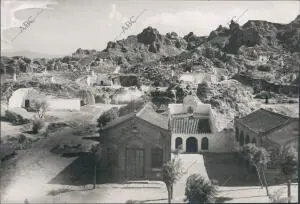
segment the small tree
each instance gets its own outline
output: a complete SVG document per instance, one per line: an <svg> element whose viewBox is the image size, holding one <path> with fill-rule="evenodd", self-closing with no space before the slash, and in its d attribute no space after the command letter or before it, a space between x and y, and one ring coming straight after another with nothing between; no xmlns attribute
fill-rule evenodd
<svg viewBox="0 0 300 204"><path fill-rule="evenodd" d="M97 119L98 127L102 127L104 126L111 121L117 118L118 116L118 109L113 108L107 111L103 112L103 114Z"/></svg>
<svg viewBox="0 0 300 204"><path fill-rule="evenodd" d="M217 193L217 188L213 185L207 180L199 174L193 174L188 177L188 178L186 182L185 194L187 199L189 203L212 203L215 201L215 197Z"/></svg>
<svg viewBox="0 0 300 204"><path fill-rule="evenodd" d="M242 147L243 154L250 163L251 165L255 167L258 177L258 178L263 188L263 183L261 177L261 173L263 174L264 182L266 186L266 191L268 196L269 195L268 188L268 186L265 175L264 170L265 167L269 161L269 154L264 147L258 147L254 144L250 144L252 143L246 145Z"/></svg>
<svg viewBox="0 0 300 204"><path fill-rule="evenodd" d="M98 145L93 145L91 148L90 152L93 154L94 160L94 167L93 182L93 189L97 188L96 187L97 173L97 162L101 157L101 148L100 144L96 144Z"/></svg>
<svg viewBox="0 0 300 204"><path fill-rule="evenodd" d="M45 117L45 114L48 109L49 105L47 101L45 100L38 100L34 101L34 108L37 113L38 117L42 119Z"/></svg>
<svg viewBox="0 0 300 204"><path fill-rule="evenodd" d="M293 175L295 175L297 172L298 160L298 153L294 147L287 147L289 148L284 148L281 150L280 157L280 164L281 174L287 182L288 192L288 201L290 204L291 200L291 182Z"/></svg>
<svg viewBox="0 0 300 204"><path fill-rule="evenodd" d="M175 157L163 165L162 172L162 179L163 181L166 185L168 193L168 203L171 203L171 199L173 198L173 186L181 177L184 173L182 165L181 160L177 158L177 155L175 155Z"/></svg>

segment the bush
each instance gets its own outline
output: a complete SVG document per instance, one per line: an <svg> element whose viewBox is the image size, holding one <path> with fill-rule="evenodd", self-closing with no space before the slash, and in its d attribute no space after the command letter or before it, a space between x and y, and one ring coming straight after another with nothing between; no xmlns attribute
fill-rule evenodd
<svg viewBox="0 0 300 204"><path fill-rule="evenodd" d="M43 120L39 119L34 119L36 120L33 120L32 128L32 132L35 134L37 134L45 125Z"/></svg>
<svg viewBox="0 0 300 204"><path fill-rule="evenodd" d="M209 182L210 181L205 180L205 178L198 174L191 174L187 179L185 191L186 198L189 202L190 203L212 203L215 201L215 197L217 193L216 187Z"/></svg>
<svg viewBox="0 0 300 204"><path fill-rule="evenodd" d="M104 112L103 113L97 120L98 127L100 127L104 126L111 121L117 118L118 116L118 108L113 108L109 110Z"/></svg>
<svg viewBox="0 0 300 204"><path fill-rule="evenodd" d="M29 122L29 120L24 118L20 115L14 112L13 112L6 110L5 113L5 120L12 123L14 125L21 125L25 124Z"/></svg>

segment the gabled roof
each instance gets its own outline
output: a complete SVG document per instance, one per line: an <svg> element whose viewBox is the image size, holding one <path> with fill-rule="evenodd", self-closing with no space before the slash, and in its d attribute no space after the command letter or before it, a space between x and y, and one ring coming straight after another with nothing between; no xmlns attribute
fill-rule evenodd
<svg viewBox="0 0 300 204"><path fill-rule="evenodd" d="M238 122L244 125L253 131L257 133L265 133L283 125L287 124L290 121L295 119L278 113L276 113L262 108L258 110L253 112L246 116L236 120Z"/></svg>
<svg viewBox="0 0 300 204"><path fill-rule="evenodd" d="M102 128L102 130L106 130L111 128L121 123L136 117L137 118L141 119L155 126L168 130L168 118L165 116L159 114L154 111L150 104L146 104L139 112L135 113L135 112L127 114L116 119L112 121Z"/></svg>

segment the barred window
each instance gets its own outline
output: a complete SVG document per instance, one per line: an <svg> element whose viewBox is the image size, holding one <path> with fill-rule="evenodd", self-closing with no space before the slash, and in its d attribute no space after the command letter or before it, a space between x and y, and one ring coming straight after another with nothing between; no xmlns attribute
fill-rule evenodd
<svg viewBox="0 0 300 204"><path fill-rule="evenodd" d="M153 168L162 168L163 162L163 150L160 148L152 148L151 153L151 157L152 161L151 166Z"/></svg>

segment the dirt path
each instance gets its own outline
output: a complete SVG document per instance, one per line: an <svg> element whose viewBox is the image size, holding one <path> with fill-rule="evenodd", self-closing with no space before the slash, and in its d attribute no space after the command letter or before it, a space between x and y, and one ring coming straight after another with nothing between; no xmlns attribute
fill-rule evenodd
<svg viewBox="0 0 300 204"><path fill-rule="evenodd" d="M80 135L74 135L74 132L81 131L92 124L94 127L96 133L96 118L104 111L112 107L112 105L103 104L98 104L96 105L82 108L83 110L79 112L52 112L48 113L57 117L63 121L70 121L76 124L74 127L66 127L56 131L48 136L33 144L32 148L25 150L18 151L16 157L3 163L3 170L1 173L1 200L4 202L24 202L25 197L31 200L38 200L46 195L50 187L47 183L61 171L77 158L66 158L52 153L49 151L58 144L75 143L81 143L88 142L82 140ZM85 137L90 135L84 135Z"/></svg>

